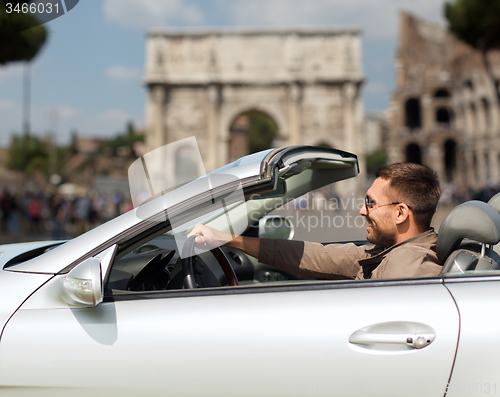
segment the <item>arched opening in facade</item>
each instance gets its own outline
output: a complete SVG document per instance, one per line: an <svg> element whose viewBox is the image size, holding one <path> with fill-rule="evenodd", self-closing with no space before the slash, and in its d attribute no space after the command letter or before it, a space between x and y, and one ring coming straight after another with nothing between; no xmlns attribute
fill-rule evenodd
<svg viewBox="0 0 500 397"><path fill-rule="evenodd" d="M484 125L487 129L491 126L491 122L490 105L488 99L484 98L482 98L481 101L484 113Z"/></svg>
<svg viewBox="0 0 500 397"><path fill-rule="evenodd" d="M470 131L471 135L476 135L477 133L478 126L477 117L476 107L474 103L471 103L470 106Z"/></svg>
<svg viewBox="0 0 500 397"><path fill-rule="evenodd" d="M443 88L436 90L435 94L434 92L434 97L437 98L449 98L450 96L450 94L448 90Z"/></svg>
<svg viewBox="0 0 500 397"><path fill-rule="evenodd" d="M410 162L420 164L422 164L422 160L421 151L419 145L412 143L407 146L406 151L406 162Z"/></svg>
<svg viewBox="0 0 500 397"><path fill-rule="evenodd" d="M229 152L229 160L233 161L243 156L271 148L274 140L278 134L278 128L276 122L268 115L260 111L252 110L241 114L236 117L230 127Z"/></svg>
<svg viewBox="0 0 500 397"><path fill-rule="evenodd" d="M421 128L421 111L420 100L415 98L411 98L406 101L405 106L405 124L407 128L412 129Z"/></svg>
<svg viewBox="0 0 500 397"><path fill-rule="evenodd" d="M449 126L450 125L451 117L449 110L445 108L438 108L436 112L436 122L440 124L445 124Z"/></svg>
<svg viewBox="0 0 500 397"><path fill-rule="evenodd" d="M445 167L446 181L449 183L453 182L454 178L454 174L456 169L456 158L457 154L456 151L457 145L454 140L447 140L444 145L444 151L445 155L444 157Z"/></svg>

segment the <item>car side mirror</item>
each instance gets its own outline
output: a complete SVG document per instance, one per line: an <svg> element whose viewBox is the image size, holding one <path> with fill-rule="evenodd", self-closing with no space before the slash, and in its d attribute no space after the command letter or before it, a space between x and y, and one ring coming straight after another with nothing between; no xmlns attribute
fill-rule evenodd
<svg viewBox="0 0 500 397"><path fill-rule="evenodd" d="M88 258L79 264L74 268L64 277L62 294L65 301L71 305L89 307L95 307L103 301L101 266L100 260L96 258Z"/></svg>
<svg viewBox="0 0 500 397"><path fill-rule="evenodd" d="M259 220L259 238L284 239L292 239L294 235L294 229L293 225L289 219L285 217L281 216L266 216Z"/></svg>

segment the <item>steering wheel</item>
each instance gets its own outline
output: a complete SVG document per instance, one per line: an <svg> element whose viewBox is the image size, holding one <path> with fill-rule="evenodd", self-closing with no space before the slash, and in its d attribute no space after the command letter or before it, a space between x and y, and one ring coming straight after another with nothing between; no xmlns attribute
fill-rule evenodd
<svg viewBox="0 0 500 397"><path fill-rule="evenodd" d="M195 276L193 266L194 259L197 255L194 254L195 240L196 236L190 236L187 240L183 248L183 258L181 261L182 265L183 283L185 289L196 289L198 286L195 280ZM228 281L230 286L238 286L238 281L236 275L227 257L220 247L209 250L216 259L221 267Z"/></svg>

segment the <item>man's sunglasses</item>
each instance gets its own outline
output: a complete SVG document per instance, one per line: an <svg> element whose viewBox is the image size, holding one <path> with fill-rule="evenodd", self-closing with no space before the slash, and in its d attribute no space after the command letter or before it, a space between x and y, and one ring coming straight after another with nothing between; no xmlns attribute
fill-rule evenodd
<svg viewBox="0 0 500 397"><path fill-rule="evenodd" d="M378 209L380 207L384 206L401 204L401 202L395 202L379 203L373 202L372 199L367 196L365 196L365 201L364 199L365 206L367 213L374 209ZM411 211L412 209L408 204L407 206Z"/></svg>

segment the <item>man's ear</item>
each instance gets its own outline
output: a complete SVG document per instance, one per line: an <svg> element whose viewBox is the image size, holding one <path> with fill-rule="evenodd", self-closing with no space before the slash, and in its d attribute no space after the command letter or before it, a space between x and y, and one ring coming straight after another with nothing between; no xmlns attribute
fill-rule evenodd
<svg viewBox="0 0 500 397"><path fill-rule="evenodd" d="M401 203L396 206L396 212L397 210L396 219L396 224L401 224L405 222L409 217L409 209L405 204Z"/></svg>

